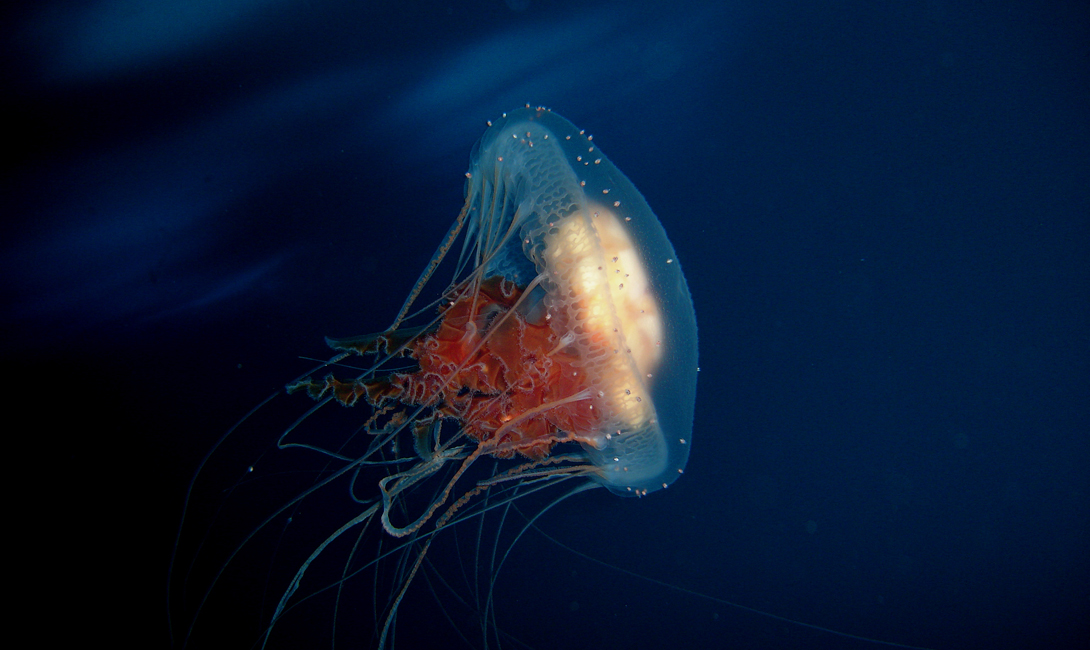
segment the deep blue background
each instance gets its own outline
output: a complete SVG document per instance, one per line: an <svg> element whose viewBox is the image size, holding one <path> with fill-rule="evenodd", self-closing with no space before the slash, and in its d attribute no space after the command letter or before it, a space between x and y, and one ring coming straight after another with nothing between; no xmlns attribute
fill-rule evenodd
<svg viewBox="0 0 1090 650"><path fill-rule="evenodd" d="M487 120L523 103L546 104L586 130L644 194L669 233L689 280L700 326L701 368L692 457L682 480L645 500L624 500L597 490L564 503L542 520L543 528L570 546L630 571L778 615L869 637L932 648L1086 648L1090 637L1090 231L1090 19L1082 2L501 2L110 1L35 3L5 20L3 80L9 152L0 185L3 363L9 379L7 429L9 567L26 576L9 588L46 639L104 639L146 647L167 646L165 576L186 482L203 453L242 413L309 366L300 356L325 357L321 336L357 334L385 327L460 207L468 156ZM605 569L529 534L500 584L507 594L499 622L533 647L873 647L759 616ZM450 639L449 625L437 619L434 639Z"/></svg>

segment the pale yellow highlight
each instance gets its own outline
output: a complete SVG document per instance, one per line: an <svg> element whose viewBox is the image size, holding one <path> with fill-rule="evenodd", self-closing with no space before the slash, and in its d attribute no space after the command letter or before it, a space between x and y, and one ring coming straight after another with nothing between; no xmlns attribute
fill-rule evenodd
<svg viewBox="0 0 1090 650"><path fill-rule="evenodd" d="M599 432L606 437L615 430L641 429L656 419L646 380L652 376L662 357L663 319L639 254L622 221L608 208L594 206L589 215L579 212L553 223L555 230L546 249L547 265L557 294L568 307L568 327L577 330L576 345L582 348L592 375L589 380L591 390L598 392L599 402L609 413L612 430ZM604 445L604 440L598 440L596 446Z"/></svg>

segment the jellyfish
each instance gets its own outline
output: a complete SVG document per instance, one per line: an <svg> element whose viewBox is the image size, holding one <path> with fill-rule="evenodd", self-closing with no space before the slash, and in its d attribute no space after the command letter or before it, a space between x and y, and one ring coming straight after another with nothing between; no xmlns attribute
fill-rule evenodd
<svg viewBox="0 0 1090 650"><path fill-rule="evenodd" d="M257 520L235 545L228 544L190 600L188 622L173 634L183 647L204 633L202 618L214 598L225 609L233 598L216 592L255 546L271 544L270 563L278 563L282 541L303 512L327 505L327 493L341 487L353 509L335 529L320 533L304 557L263 579L262 613L254 630L255 644L264 646L321 594L338 594L363 573L373 573L372 633L364 644L392 647L402 601L422 573L433 591L431 545L459 524L509 510L528 496L548 489L561 491L520 525L515 540L547 509L580 492L601 486L618 495L642 497L669 486L682 475L689 454L697 376L697 327L691 299L682 268L660 222L636 188L598 148L593 138L547 108L526 106L492 122L472 153L462 208L388 329L370 335L326 339L336 356L286 386L291 399L312 398L311 406L278 436L272 455L291 449L311 454L321 466L300 472L310 481ZM307 573L333 546L349 546L340 575L321 583ZM318 423L322 414L338 408L353 424L332 429ZM183 572L176 558L172 571L191 583L196 560ZM248 474L221 494L251 489ZM435 290L438 270L453 267L449 281Z"/></svg>

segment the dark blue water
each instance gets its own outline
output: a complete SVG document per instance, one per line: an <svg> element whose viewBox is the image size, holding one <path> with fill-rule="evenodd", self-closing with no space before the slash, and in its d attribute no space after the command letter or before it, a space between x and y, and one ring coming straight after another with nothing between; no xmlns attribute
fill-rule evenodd
<svg viewBox="0 0 1090 650"><path fill-rule="evenodd" d="M40 2L4 21L4 78L9 150L0 186L3 361L9 378L7 431L9 567L29 574L9 588L46 639L167 647L166 575L186 484L202 455L244 412L327 355L321 337L360 334L386 327L459 209L470 151L490 118L526 102L548 105L584 129L643 193L668 232L687 275L700 324L701 368L692 453L685 476L669 489L636 501L594 490L558 505L539 524L554 539L606 563L688 590L850 634L927 648L1085 648L1090 637L1090 282L1090 62L1090 20L1082 3L521 2L148 2L117 0L94 3ZM604 567L531 532L520 542L498 580L497 624L511 635L501 647L570 648L878 648L751 613ZM457 629L480 646L473 612L445 616L426 584L419 583L405 606L398 646L458 647ZM287 402L249 432L268 443L292 420ZM208 470L229 485L250 460L241 452ZM298 617L327 633L328 604ZM325 520L345 521L357 511L332 499ZM447 547L433 561L458 575L457 549ZM221 639L254 638L253 627L222 632Z"/></svg>

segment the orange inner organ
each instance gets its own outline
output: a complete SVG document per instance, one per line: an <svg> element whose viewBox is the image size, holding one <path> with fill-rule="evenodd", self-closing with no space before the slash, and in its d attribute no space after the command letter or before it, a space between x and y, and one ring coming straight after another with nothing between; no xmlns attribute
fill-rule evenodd
<svg viewBox="0 0 1090 650"><path fill-rule="evenodd" d="M292 389L305 388L315 398L330 393L344 405L351 406L362 396L381 414L397 404L429 407L431 412L418 420L418 431L438 418L458 419L465 434L493 449L485 450L498 457L509 458L516 452L532 460L544 459L559 440L596 432L603 422L590 397L570 399L587 391L586 374L573 350L560 345L562 338L550 318L539 324L529 322L515 306L523 292L514 284L496 276L482 281L477 294L460 297L445 308L437 329L415 337L403 352L416 360L420 368L410 373L393 373L379 378L342 382L329 375L321 383L308 380ZM390 332L337 347L363 354L394 348L399 332Z"/></svg>

